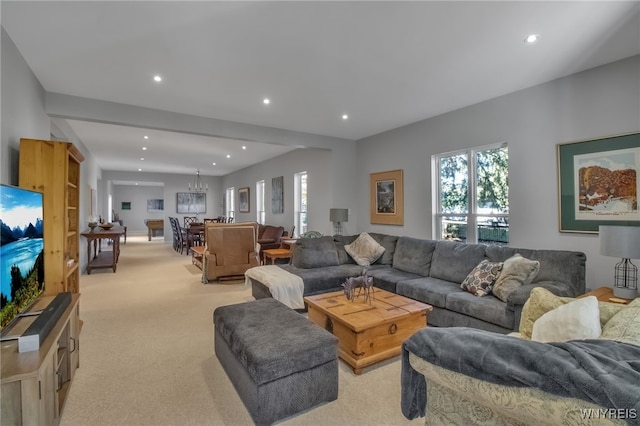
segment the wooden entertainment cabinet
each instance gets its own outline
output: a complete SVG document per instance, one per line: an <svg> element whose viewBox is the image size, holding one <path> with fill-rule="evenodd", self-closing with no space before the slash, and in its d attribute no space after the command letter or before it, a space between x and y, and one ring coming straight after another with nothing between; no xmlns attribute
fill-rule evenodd
<svg viewBox="0 0 640 426"><path fill-rule="evenodd" d="M41 344L38 350L18 353L18 339L2 342L1 355L2 359L0 381L1 385L0 396L1 403L0 414L0 425L50 425L58 423L72 381L76 370L79 366L79 336L80 332L79 313L79 294L73 294L69 305L62 314L49 334ZM23 332L35 320L36 316L24 316L14 327L18 333ZM54 297L48 296L38 299L30 311L39 311L47 307Z"/></svg>

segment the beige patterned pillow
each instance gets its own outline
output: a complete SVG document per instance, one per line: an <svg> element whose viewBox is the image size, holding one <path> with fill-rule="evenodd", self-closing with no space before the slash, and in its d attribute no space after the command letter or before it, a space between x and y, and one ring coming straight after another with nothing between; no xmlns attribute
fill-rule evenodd
<svg viewBox="0 0 640 426"><path fill-rule="evenodd" d="M601 325L603 328L605 324L617 314L621 310L627 307L628 305L617 303L599 301L600 319Z"/></svg>
<svg viewBox="0 0 640 426"><path fill-rule="evenodd" d="M469 274L463 281L461 284L462 289L476 296L481 297L490 293L494 283L502 267L502 262L491 262L485 259L480 262Z"/></svg>
<svg viewBox="0 0 640 426"><path fill-rule="evenodd" d="M559 297L542 287L536 287L531 290L529 299L525 303L522 310L521 319L519 327L519 331L523 339L531 339L534 322L544 314L568 302Z"/></svg>
<svg viewBox="0 0 640 426"><path fill-rule="evenodd" d="M604 338L633 344L640 345L640 298L637 298L629 304L625 306L606 323L603 328L601 337Z"/></svg>
<svg viewBox="0 0 640 426"><path fill-rule="evenodd" d="M349 244L344 246L345 250L354 260L359 266L369 266L379 258L384 253L385 248L379 244L376 240L367 233L361 233L356 240Z"/></svg>
<svg viewBox="0 0 640 426"><path fill-rule="evenodd" d="M504 261L502 270L499 275L494 285L493 292L495 296L504 302L507 302L507 298L509 294L520 286L530 284L537 275L540 267L540 262L527 259L517 253Z"/></svg>

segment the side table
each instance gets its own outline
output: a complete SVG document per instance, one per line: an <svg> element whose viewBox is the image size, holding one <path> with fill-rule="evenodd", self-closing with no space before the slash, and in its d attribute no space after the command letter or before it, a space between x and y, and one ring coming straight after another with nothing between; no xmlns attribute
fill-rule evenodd
<svg viewBox="0 0 640 426"><path fill-rule="evenodd" d="M599 301L617 303L626 304L630 303L633 299L626 299L615 297L613 293L613 289L608 287L601 287L588 292L583 295L579 296L580 298L590 296L595 296Z"/></svg>
<svg viewBox="0 0 640 426"><path fill-rule="evenodd" d="M265 263L267 263L268 259L271 259L271 265L275 264L275 259L290 259L293 251L286 249L268 249L263 251L265 259Z"/></svg>
<svg viewBox="0 0 640 426"><path fill-rule="evenodd" d="M192 255L192 263L200 269L202 270L203 268L203 262L205 246L193 246L190 248Z"/></svg>

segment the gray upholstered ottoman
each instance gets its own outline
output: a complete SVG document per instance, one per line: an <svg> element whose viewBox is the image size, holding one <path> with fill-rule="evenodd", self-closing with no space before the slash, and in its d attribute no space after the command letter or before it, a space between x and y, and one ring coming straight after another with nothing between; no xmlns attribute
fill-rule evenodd
<svg viewBox="0 0 640 426"><path fill-rule="evenodd" d="M216 308L213 313L215 353L254 421L258 425L269 424L325 402L337 399L338 391L338 375L337 338L275 299L267 298L259 300Z"/></svg>

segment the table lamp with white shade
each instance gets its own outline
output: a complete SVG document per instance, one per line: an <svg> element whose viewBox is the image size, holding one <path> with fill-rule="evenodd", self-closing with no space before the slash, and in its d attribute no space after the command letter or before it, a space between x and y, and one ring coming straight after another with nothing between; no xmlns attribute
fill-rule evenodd
<svg viewBox="0 0 640 426"><path fill-rule="evenodd" d="M342 235L342 223L348 221L348 209L340 208L330 208L330 220L334 225L334 235Z"/></svg>
<svg viewBox="0 0 640 426"><path fill-rule="evenodd" d="M638 296L638 269L629 259L640 259L640 226L603 226L599 226L600 253L606 256L622 258L622 260L615 265L615 280L613 290L615 296L621 298L632 299Z"/></svg>

